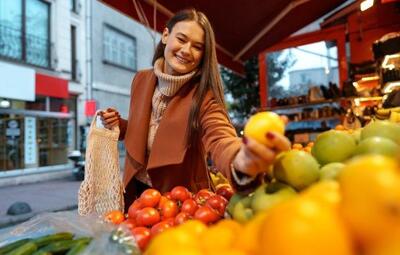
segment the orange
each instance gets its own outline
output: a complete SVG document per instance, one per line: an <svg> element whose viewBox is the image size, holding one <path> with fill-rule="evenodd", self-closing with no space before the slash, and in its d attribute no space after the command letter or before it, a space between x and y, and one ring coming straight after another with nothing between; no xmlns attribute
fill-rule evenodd
<svg viewBox="0 0 400 255"><path fill-rule="evenodd" d="M244 225L243 230L240 235L240 238L238 238L234 246L236 248L242 251L247 253L245 254L256 254L260 242L259 240L261 227L266 217L267 213L266 212L262 212L257 214L251 220Z"/></svg>
<svg viewBox="0 0 400 255"><path fill-rule="evenodd" d="M260 247L257 254L296 255L353 255L354 253L349 235L343 223L336 213L327 207L309 198L303 197L298 197L275 207L271 209L266 217L260 232Z"/></svg>
<svg viewBox="0 0 400 255"><path fill-rule="evenodd" d="M295 143L292 145L292 149L296 149L300 150L303 149L303 145L299 143Z"/></svg>
<svg viewBox="0 0 400 255"><path fill-rule="evenodd" d="M341 199L340 189L339 184L337 181L331 180L325 180L317 183L308 188L301 193L301 196L305 196L310 198L322 204L327 206L332 209L337 211L338 210Z"/></svg>
<svg viewBox="0 0 400 255"><path fill-rule="evenodd" d="M244 135L253 139L264 145L271 146L271 142L267 139L266 134L271 131L276 132L283 135L285 130L285 125L281 118L276 113L272 112L260 112L250 117L250 118L246 124L244 130Z"/></svg>
<svg viewBox="0 0 400 255"><path fill-rule="evenodd" d="M399 166L395 160L381 155L368 155L355 158L343 168L339 178L340 188L342 197L341 210L344 218L355 235L356 239L367 245L377 242L386 238L393 233L393 231L400 228L400 170Z"/></svg>
<svg viewBox="0 0 400 255"><path fill-rule="evenodd" d="M342 125L340 124L336 126L335 129L335 130L339 130L342 131L347 129Z"/></svg>
<svg viewBox="0 0 400 255"><path fill-rule="evenodd" d="M236 241L238 236L241 235L242 227L239 223L233 220L223 219L215 225L207 229L207 231L204 231L200 237L199 243L200 243L202 247L202 251L203 251L207 254L211 254L215 253L226 254L227 251L231 249Z"/></svg>
<svg viewBox="0 0 400 255"><path fill-rule="evenodd" d="M201 255L200 246L199 247L198 237L194 234L183 228L177 227L178 228L169 229L159 234L152 239L149 244L144 254L147 255L169 255L182 254Z"/></svg>

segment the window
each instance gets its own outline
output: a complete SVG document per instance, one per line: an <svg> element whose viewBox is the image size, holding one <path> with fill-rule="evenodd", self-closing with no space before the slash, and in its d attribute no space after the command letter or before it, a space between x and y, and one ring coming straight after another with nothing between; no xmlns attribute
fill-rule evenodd
<svg viewBox="0 0 400 255"><path fill-rule="evenodd" d="M78 0L70 0L70 10L75 13L78 13L78 7L79 3L78 5Z"/></svg>
<svg viewBox="0 0 400 255"><path fill-rule="evenodd" d="M103 43L104 41L103 50L103 58L105 63L114 65L125 68L131 70L136 71L136 40L135 38L105 24L104 28L104 32Z"/></svg>
<svg viewBox="0 0 400 255"><path fill-rule="evenodd" d="M76 28L75 26L71 26L71 80L75 80L74 81L78 80L77 73L77 62L76 45Z"/></svg>
<svg viewBox="0 0 400 255"><path fill-rule="evenodd" d="M48 3L40 0L15 0L11 1L7 0L0 0L0 56L25 62L31 64L44 67L49 67L50 60L49 23L50 9Z"/></svg>
<svg viewBox="0 0 400 255"><path fill-rule="evenodd" d="M323 41L286 49L281 51L269 52L267 56L269 94L269 101L273 98L279 99L307 95L310 88L323 86L328 87L330 83L338 85L339 81L337 51L336 43L329 41Z"/></svg>

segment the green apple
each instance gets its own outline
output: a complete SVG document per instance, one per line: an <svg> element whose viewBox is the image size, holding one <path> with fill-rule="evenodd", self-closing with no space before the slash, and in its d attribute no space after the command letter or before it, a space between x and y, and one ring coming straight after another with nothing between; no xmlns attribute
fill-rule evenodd
<svg viewBox="0 0 400 255"><path fill-rule="evenodd" d="M356 155L371 154L376 154L385 155L390 157L394 157L400 153L400 146L392 140L388 138L382 137L368 137L363 140L358 144L354 154Z"/></svg>
<svg viewBox="0 0 400 255"><path fill-rule="evenodd" d="M351 134L357 144L360 142L361 138L361 130L362 130L360 127L359 129L353 130L353 132Z"/></svg>
<svg viewBox="0 0 400 255"><path fill-rule="evenodd" d="M277 204L295 196L297 194L295 190L291 187L282 183L278 182L274 182L272 183L266 183L258 187L254 193L253 198L251 202L251 207L254 211L256 213L267 210Z"/></svg>
<svg viewBox="0 0 400 255"><path fill-rule="evenodd" d="M238 193L234 193L234 194L230 199L228 204L226 208L226 210L231 216L233 215L233 211L234 207L236 204L238 202L246 196L243 194Z"/></svg>
<svg viewBox="0 0 400 255"><path fill-rule="evenodd" d="M252 208L250 208L252 197L253 196L246 196L236 203L233 209L233 219L241 223L244 223L248 221L253 217L254 213Z"/></svg>
<svg viewBox="0 0 400 255"><path fill-rule="evenodd" d="M278 156L274 164L274 168L273 170L274 176L277 180L287 184L299 191L307 187L319 179L319 164L312 155L306 152L297 150L292 150L290 151L284 152L279 155Z"/></svg>
<svg viewBox="0 0 400 255"><path fill-rule="evenodd" d="M317 138L312 149L312 154L318 161L322 165L324 165L333 162L342 162L351 157L356 147L356 142L354 138L349 133L341 131L334 130L330 130L322 133Z"/></svg>
<svg viewBox="0 0 400 255"><path fill-rule="evenodd" d="M374 137L376 136L380 137L384 137L392 140L398 144L400 144L400 124L391 122L386 120L384 121L375 121L370 123L366 126L365 126L361 132L361 140L363 140L370 137Z"/></svg>
<svg viewBox="0 0 400 255"><path fill-rule="evenodd" d="M335 162L324 165L320 170L320 180L337 180L338 175L345 165L345 164L338 162Z"/></svg>

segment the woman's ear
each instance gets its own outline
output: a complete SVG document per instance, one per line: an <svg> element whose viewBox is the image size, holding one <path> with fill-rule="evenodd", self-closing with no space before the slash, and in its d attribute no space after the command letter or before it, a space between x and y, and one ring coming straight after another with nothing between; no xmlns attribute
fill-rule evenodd
<svg viewBox="0 0 400 255"><path fill-rule="evenodd" d="M168 35L169 37L169 32L168 28L164 28L161 39L162 43L165 44L167 43Z"/></svg>

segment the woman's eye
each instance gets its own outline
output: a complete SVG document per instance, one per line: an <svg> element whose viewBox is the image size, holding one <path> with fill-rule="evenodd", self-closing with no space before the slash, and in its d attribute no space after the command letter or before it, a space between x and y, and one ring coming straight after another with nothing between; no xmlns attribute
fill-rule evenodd
<svg viewBox="0 0 400 255"><path fill-rule="evenodd" d="M180 42L184 42L186 41L182 38L177 37L178 41Z"/></svg>

